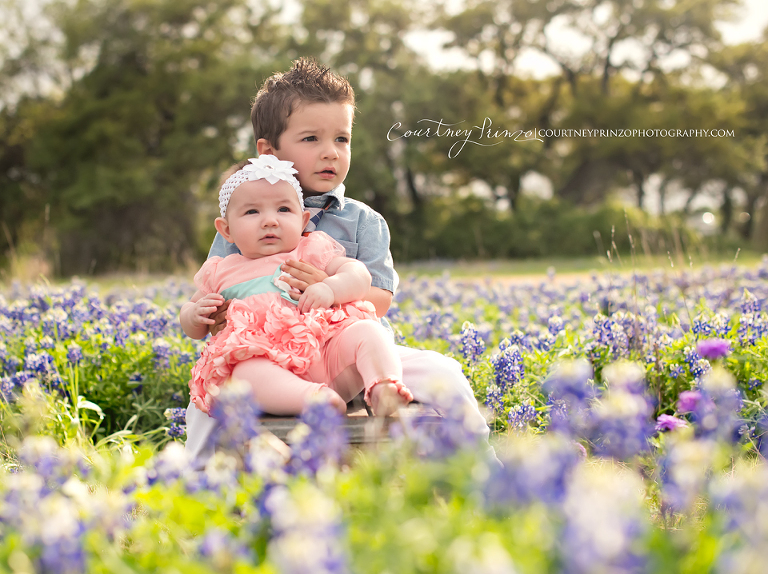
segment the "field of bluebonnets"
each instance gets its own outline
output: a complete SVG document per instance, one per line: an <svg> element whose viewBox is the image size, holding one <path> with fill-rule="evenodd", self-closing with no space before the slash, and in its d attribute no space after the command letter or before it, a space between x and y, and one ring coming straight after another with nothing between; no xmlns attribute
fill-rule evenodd
<svg viewBox="0 0 768 574"><path fill-rule="evenodd" d="M0 298L2 421L0 497L0 572L454 572L458 573L761 572L768 539L768 468L763 458L768 367L768 260L756 266L597 274L581 281L479 282L413 277L404 280L389 315L400 342L453 354L461 362L492 422L492 441L503 464L496 464L465 426L462 408L442 403L443 425L422 427L418 420L392 425L393 441L349 452L338 417L319 404L311 406L290 438L290 448L280 448L259 428L255 408L235 384L220 397L217 413L225 422L217 438L220 450L202 473L188 472L182 446L187 377L202 344L183 337L176 316L193 287L173 280L143 288L101 288L75 280L63 285L12 283Z"/></svg>

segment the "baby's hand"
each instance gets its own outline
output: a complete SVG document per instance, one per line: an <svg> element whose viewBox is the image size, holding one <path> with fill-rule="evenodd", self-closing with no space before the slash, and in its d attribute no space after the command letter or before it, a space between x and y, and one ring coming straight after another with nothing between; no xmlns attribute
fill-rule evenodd
<svg viewBox="0 0 768 574"><path fill-rule="evenodd" d="M224 299L219 293L212 293L204 296L195 302L190 318L191 322L194 327L207 326L213 325L215 321L211 316L224 301Z"/></svg>
<svg viewBox="0 0 768 574"><path fill-rule="evenodd" d="M335 299L335 295L330 286L323 282L319 282L308 286L298 301L298 310L303 313L307 312L312 309L319 308L327 308L333 306Z"/></svg>
<svg viewBox="0 0 768 574"><path fill-rule="evenodd" d="M321 282L329 275L321 270L304 261L288 260L281 266L281 270L289 276L284 278L286 283L299 292L304 292L308 286ZM300 299L292 293L291 296L295 299Z"/></svg>

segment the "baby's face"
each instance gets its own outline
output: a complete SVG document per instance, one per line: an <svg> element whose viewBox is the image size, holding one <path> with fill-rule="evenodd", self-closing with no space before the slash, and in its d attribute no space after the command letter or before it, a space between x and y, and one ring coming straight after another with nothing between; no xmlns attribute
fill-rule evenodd
<svg viewBox="0 0 768 574"><path fill-rule="evenodd" d="M272 184L263 180L247 181L238 186L231 195L225 220L217 219L217 228L228 241L236 244L244 256L251 258L258 258L291 251L297 247L310 214L302 211L296 192L289 183L282 181Z"/></svg>

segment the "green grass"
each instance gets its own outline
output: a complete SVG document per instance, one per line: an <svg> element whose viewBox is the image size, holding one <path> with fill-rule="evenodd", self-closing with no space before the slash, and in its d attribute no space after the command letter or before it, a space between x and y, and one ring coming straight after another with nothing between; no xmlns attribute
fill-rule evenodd
<svg viewBox="0 0 768 574"><path fill-rule="evenodd" d="M396 263L395 267L401 276L415 275L438 276L447 271L454 277L464 277L545 275L553 268L557 274L579 274L593 272L629 272L635 269L645 271L656 269L672 269L672 263L675 269L726 264L735 262L741 265L754 265L762 259L762 253L742 251L737 254L697 254L693 256L659 255L613 256L610 260L605 256L511 260L457 261L442 260L422 261L400 264Z"/></svg>

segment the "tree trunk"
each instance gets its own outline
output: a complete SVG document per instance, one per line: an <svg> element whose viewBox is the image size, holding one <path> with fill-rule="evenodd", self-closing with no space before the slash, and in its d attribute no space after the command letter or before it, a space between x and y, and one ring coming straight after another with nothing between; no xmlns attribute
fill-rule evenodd
<svg viewBox="0 0 768 574"><path fill-rule="evenodd" d="M753 236L752 243L755 249L765 252L768 251L768 173L764 172L761 176L758 193L754 203L755 209L750 213L752 217L749 221L752 225ZM758 204L762 198L762 204L758 209Z"/></svg>
<svg viewBox="0 0 768 574"><path fill-rule="evenodd" d="M721 234L725 235L727 233L733 219L733 201L730 188L726 187L723 192L723 201L721 207L721 215L722 219L720 228Z"/></svg>
<svg viewBox="0 0 768 574"><path fill-rule="evenodd" d="M639 170L632 170L633 179L635 184L637 188L637 204L638 208L642 210L644 206L645 187L644 189L645 179L644 174Z"/></svg>

